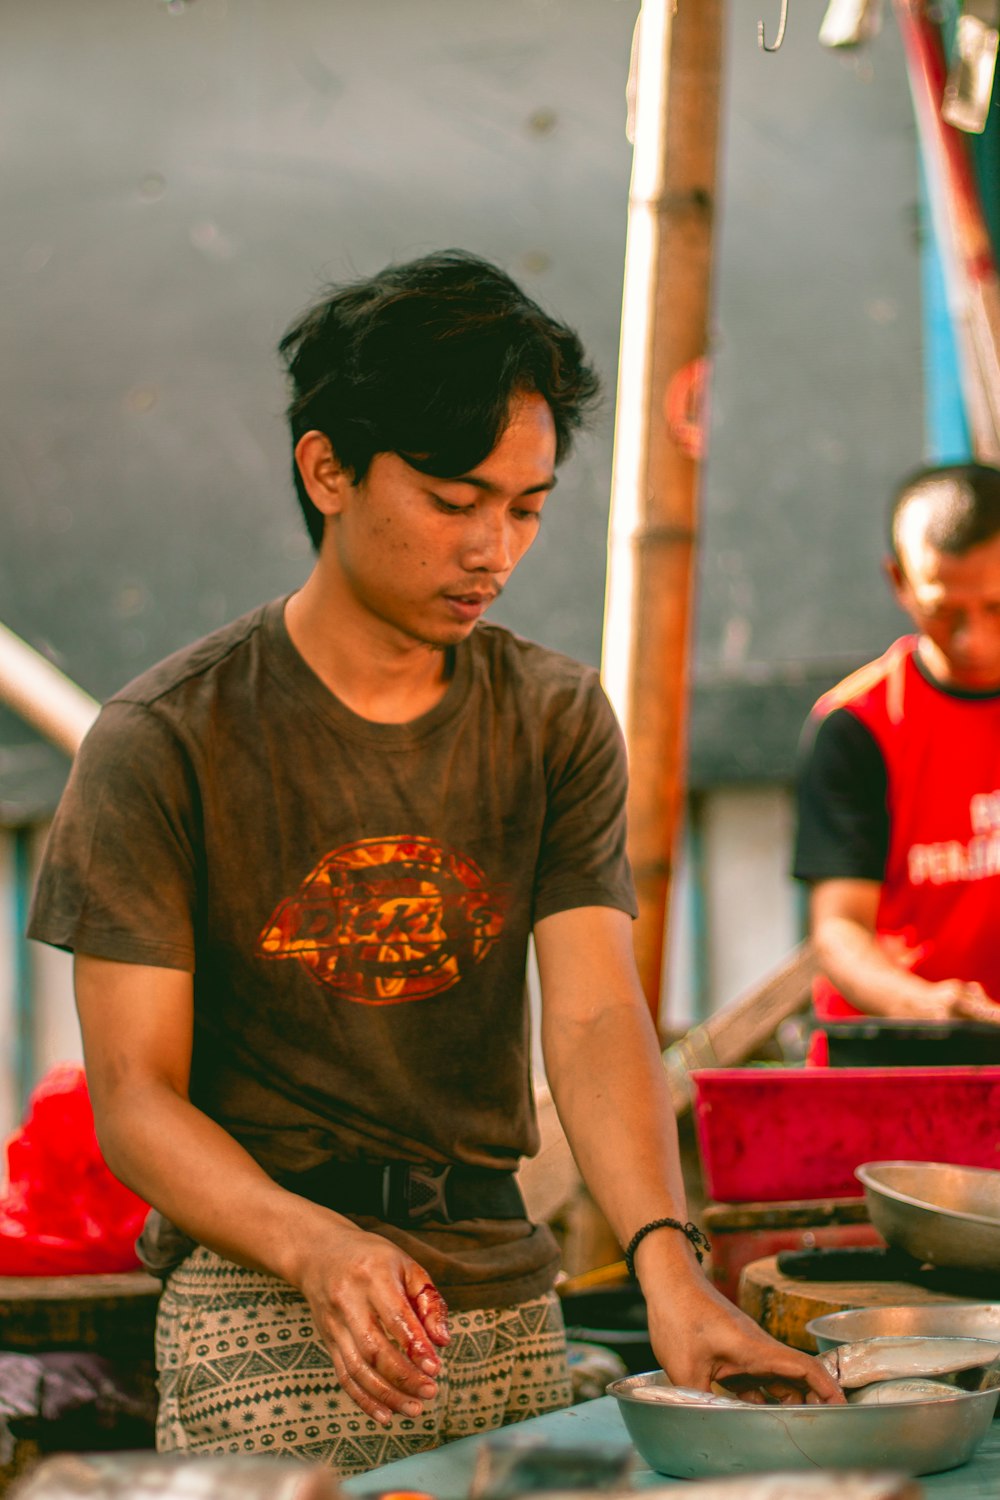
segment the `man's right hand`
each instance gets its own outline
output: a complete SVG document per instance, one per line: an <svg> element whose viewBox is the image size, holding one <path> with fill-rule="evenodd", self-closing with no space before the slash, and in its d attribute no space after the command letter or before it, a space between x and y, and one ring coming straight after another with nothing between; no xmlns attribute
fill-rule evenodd
<svg viewBox="0 0 1000 1500"><path fill-rule="evenodd" d="M953 979L928 984L928 1017L932 1019L954 1019L975 1021L1000 1026L1000 1005L991 999L979 983Z"/></svg>
<svg viewBox="0 0 1000 1500"><path fill-rule="evenodd" d="M437 1350L449 1342L447 1307L423 1268L388 1239L353 1227L338 1231L332 1244L325 1235L304 1257L304 1264L296 1281L311 1308L317 1330L329 1350L342 1388L368 1416L387 1426L394 1412L417 1418L436 1393L441 1363Z"/></svg>
<svg viewBox="0 0 1000 1500"><path fill-rule="evenodd" d="M435 1393L441 1362L436 1351L448 1343L447 1309L425 1269L383 1237L362 1231L353 1223L280 1187L227 1131L193 1105L188 1097L193 1025L193 977L186 971L120 963L80 954L75 959L75 984L85 1047L87 1073L101 1148L113 1173L194 1239L235 1263L275 1275L299 1288L310 1304L318 1334L330 1350L341 1386L365 1413L386 1424L395 1412L418 1416Z"/></svg>

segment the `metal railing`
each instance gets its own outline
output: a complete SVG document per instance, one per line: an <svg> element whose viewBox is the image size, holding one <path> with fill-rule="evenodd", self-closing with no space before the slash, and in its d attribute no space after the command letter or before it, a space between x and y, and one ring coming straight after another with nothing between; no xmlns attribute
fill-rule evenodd
<svg viewBox="0 0 1000 1500"><path fill-rule="evenodd" d="M76 684L35 649L0 623L0 702L11 708L46 739L72 757L99 712L99 703Z"/></svg>

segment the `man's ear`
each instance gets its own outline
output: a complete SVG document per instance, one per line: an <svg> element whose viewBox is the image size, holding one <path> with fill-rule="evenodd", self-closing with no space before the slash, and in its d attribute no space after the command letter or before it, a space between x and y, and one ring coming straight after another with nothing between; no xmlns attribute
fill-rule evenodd
<svg viewBox="0 0 1000 1500"><path fill-rule="evenodd" d="M882 571L898 604L905 612L910 613L910 595L909 584L905 574L897 559L889 554L882 559Z"/></svg>
<svg viewBox="0 0 1000 1500"><path fill-rule="evenodd" d="M890 555L885 555L882 560L882 571L893 591L898 593L905 581L905 577L896 558Z"/></svg>
<svg viewBox="0 0 1000 1500"><path fill-rule="evenodd" d="M347 491L353 487L353 475L340 463L327 436L319 430L309 430L299 439L294 448L295 461L305 490L316 509L325 516L339 515Z"/></svg>

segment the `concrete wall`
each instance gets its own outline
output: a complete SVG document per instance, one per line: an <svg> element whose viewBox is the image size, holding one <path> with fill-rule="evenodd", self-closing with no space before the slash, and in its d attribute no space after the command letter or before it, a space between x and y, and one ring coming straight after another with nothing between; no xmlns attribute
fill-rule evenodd
<svg viewBox="0 0 1000 1500"><path fill-rule="evenodd" d="M101 697L173 648L303 579L310 553L289 482L283 384L273 347L290 320L322 285L442 246L461 245L501 261L549 308L578 326L609 386L609 402L566 473L542 540L504 606L524 631L594 660L599 650L610 445L629 164L624 92L636 0L513 0L502 6L453 0L284 0L282 6L209 0L167 6L162 0L7 0L0 80L5 126L0 158L5 208L0 234L10 278L0 317L8 358L0 377L0 451L4 456L4 543L0 553L0 616Z"/></svg>
<svg viewBox="0 0 1000 1500"><path fill-rule="evenodd" d="M886 499L900 477L924 460L919 200L915 130L899 40L891 15L876 42L860 56L835 55L816 44L821 9L796 6L780 53L757 52L747 6L734 2L729 11L729 79L719 232L710 441L701 532L692 763L696 783L787 781L801 719L821 690L885 647L903 623L880 577Z"/></svg>
<svg viewBox="0 0 1000 1500"><path fill-rule="evenodd" d="M310 556L288 480L282 382L272 348L287 322L321 284L441 245L460 244L498 259L550 308L578 326L607 383L608 403L564 475L538 546L512 584L498 617L570 653L596 662L600 645L611 434L630 151L623 134L626 67L638 0L380 0L286 0L280 8L260 1L7 0L0 66L0 174L5 206L0 235L8 277L0 324L8 356L0 372L3 546L0 550L0 616L101 697L171 649L302 579ZM782 688L833 673L878 649L895 624L877 575L882 499L894 478L921 457L921 365L914 132L898 40L890 26L863 60L847 63L817 46L817 19L800 8L777 55L757 51L753 15L729 6L710 447L702 522L694 763L711 765L711 779L781 779L801 702ZM51 801L58 768L33 799L24 733L0 715L0 746L20 753L0 763L0 805L9 821ZM764 690L775 729L764 764L726 752L748 712L740 687Z"/></svg>

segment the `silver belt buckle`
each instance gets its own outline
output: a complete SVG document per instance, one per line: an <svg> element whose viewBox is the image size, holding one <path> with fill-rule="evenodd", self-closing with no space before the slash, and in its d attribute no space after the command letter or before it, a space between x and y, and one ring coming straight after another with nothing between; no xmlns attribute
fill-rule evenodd
<svg viewBox="0 0 1000 1500"><path fill-rule="evenodd" d="M409 1223L418 1224L429 1218L437 1218L446 1223L451 1222L446 1199L447 1183L452 1170L451 1164L438 1169L422 1168L418 1166L409 1166L406 1197Z"/></svg>

